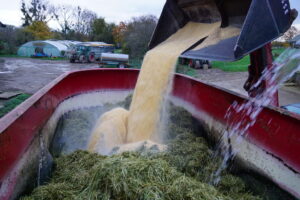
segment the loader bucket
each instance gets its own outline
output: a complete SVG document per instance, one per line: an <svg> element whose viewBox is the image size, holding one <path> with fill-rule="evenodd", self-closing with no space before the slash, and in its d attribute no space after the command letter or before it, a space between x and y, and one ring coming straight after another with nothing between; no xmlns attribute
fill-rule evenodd
<svg viewBox="0 0 300 200"><path fill-rule="evenodd" d="M220 29L225 29L229 27L234 27L238 29L238 33L221 40L214 44L207 46L201 48L201 44L209 37L199 38L199 42L182 53L181 57L211 60L230 61L237 60L277 38L289 29L297 14L297 10L291 10L290 5L288 0L204 0L167 0L161 15L157 26L149 45L150 49L155 47L189 22L210 23L221 22Z"/></svg>

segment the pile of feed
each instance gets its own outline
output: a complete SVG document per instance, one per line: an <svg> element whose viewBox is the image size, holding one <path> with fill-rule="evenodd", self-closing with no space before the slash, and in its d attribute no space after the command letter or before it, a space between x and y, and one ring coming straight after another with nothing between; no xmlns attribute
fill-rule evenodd
<svg viewBox="0 0 300 200"><path fill-rule="evenodd" d="M74 152L68 155L63 155L55 159L55 166L52 178L46 185L38 187L28 196L21 198L24 200L29 200L36 199L40 200L75 199L100 199L107 200L111 199L120 200L126 199L130 200L143 199L148 199L197 200L201 199L205 200L238 199L248 200L261 199L293 199L273 185L264 181L254 178L248 174L239 172L240 177L232 174L228 171L224 171L221 176L221 181L215 186L210 185L212 172L218 168L221 161L219 157L214 157L213 146L209 145L203 136L205 133L196 126L195 119L187 112L182 108L171 106L169 129L168 149L163 152L158 152L154 153L148 150L142 150L138 152L126 152L119 155L105 156L80 150Z"/></svg>

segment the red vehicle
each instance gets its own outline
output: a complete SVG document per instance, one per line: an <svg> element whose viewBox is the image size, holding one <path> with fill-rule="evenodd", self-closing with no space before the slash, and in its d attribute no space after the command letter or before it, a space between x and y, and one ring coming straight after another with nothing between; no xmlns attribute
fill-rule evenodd
<svg viewBox="0 0 300 200"><path fill-rule="evenodd" d="M55 80L39 91L14 110L0 120L0 199L17 199L32 179L36 178L40 155L48 149L53 133L40 131L53 116L58 117L64 113L55 112L60 104L72 98L76 98L86 94L91 94L91 99L94 92L101 91L129 90L134 88L139 72L138 70L128 69L93 69L66 73ZM222 27L226 27L232 23L239 24L243 27L239 35L223 40L206 48L195 50L191 47L181 55L189 59L220 60L237 60L250 53L251 57L250 74L247 84L253 85L261 75L261 71L267 67L272 67L270 47L269 42L277 38L289 28L295 16L295 11L290 10L288 0L211 0L203 1L167 0L155 32L149 45L150 49L161 43L189 21L207 22L222 20ZM247 135L243 136L239 142L232 140L221 140L225 143L230 143L232 149L239 149L236 156L237 161L244 167L262 175L272 181L280 187L300 199L300 155L300 116L276 106L276 101L271 105L263 107L256 120L247 131ZM225 116L229 108L233 105L241 105L248 102L248 98L186 76L177 74L174 78L172 96L181 102L183 107L187 110L211 133L210 137L220 137L224 130L230 129L228 123L234 122L243 117L243 113L236 110L232 118L228 120ZM249 95L254 96L264 91L267 85L262 85L254 91L249 91ZM64 112L81 107L82 102L72 103Z"/></svg>

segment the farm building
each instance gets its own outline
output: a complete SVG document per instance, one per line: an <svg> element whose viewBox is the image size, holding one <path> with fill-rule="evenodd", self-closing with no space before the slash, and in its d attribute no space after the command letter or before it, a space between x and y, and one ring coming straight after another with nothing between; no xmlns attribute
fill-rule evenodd
<svg viewBox="0 0 300 200"><path fill-rule="evenodd" d="M20 56L26 56L28 57L39 54L42 55L54 57L63 57L68 48L80 42L75 41L59 40L58 40L46 40L42 41L31 41L24 44L19 48L17 54Z"/></svg>

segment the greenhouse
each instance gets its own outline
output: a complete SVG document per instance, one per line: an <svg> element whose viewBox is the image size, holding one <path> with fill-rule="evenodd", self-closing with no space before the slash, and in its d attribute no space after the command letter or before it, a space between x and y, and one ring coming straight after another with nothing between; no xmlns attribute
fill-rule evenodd
<svg viewBox="0 0 300 200"><path fill-rule="evenodd" d="M19 48L17 54L20 56L24 56L28 57L35 56L39 56L58 57L63 57L68 48L80 42L75 41L59 40L58 40L46 40L42 41L31 41L24 44Z"/></svg>

